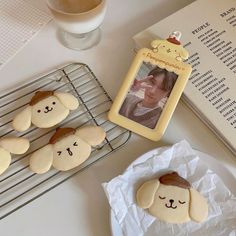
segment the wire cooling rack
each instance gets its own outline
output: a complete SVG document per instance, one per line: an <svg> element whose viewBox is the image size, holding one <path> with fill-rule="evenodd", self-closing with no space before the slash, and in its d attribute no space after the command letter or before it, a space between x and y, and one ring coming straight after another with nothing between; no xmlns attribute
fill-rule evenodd
<svg viewBox="0 0 236 236"><path fill-rule="evenodd" d="M4 218L48 192L99 160L113 152L125 144L131 136L130 132L112 123L107 120L107 113L111 105L112 100L97 79L93 72L87 65L79 63L73 63L55 70L20 87L1 96L0 97L0 138L9 135L14 135L28 138L31 143L30 149L25 155L13 156L10 166L4 174L0 176L0 220ZM47 173L40 175L33 173L29 168L29 156L36 150L47 144L51 136L57 127L70 127L77 128L89 124L94 124L103 127L107 135L105 140L100 146L93 150L88 160L78 167L70 171L62 172L52 169ZM71 112L67 119L57 126L50 129L39 129L33 126L28 130L22 133L18 133L11 128L11 124L13 117L27 105L34 93L39 90L48 90L69 92L78 98L80 102L80 107L76 110Z"/></svg>

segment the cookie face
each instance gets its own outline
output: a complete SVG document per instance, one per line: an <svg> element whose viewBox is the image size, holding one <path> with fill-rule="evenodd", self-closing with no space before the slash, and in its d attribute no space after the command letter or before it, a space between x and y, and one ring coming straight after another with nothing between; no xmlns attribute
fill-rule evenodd
<svg viewBox="0 0 236 236"><path fill-rule="evenodd" d="M60 102L58 98L54 96L51 96L47 98L42 100L36 104L32 106L32 123L36 126L40 128L46 128L51 127L59 123L67 117L69 113L69 109L68 109Z"/></svg>
<svg viewBox="0 0 236 236"><path fill-rule="evenodd" d="M28 129L32 122L36 127L43 128L47 128L52 127L60 122L66 118L69 114L70 110L76 110L79 105L78 100L72 95L68 93L57 92L49 91L38 91L33 97L27 107L15 116L12 124L14 129L18 131L24 131Z"/></svg>
<svg viewBox="0 0 236 236"><path fill-rule="evenodd" d="M94 126L88 126L80 129L66 128L58 128L54 134L49 141L49 144L40 149L33 153L30 159L30 169L34 172L40 174L47 172L52 165L56 169L62 171L66 171L74 168L78 166L87 160L91 152L91 146L95 146L100 144L104 140L106 135L104 130L100 127Z"/></svg>
<svg viewBox="0 0 236 236"><path fill-rule="evenodd" d="M70 135L55 143L53 147L53 157L54 155L53 162L53 167L59 170L65 171L76 167L85 161L89 156L91 152L91 146L87 143L80 139L78 136L74 135Z"/></svg>
<svg viewBox="0 0 236 236"><path fill-rule="evenodd" d="M138 190L136 196L138 206L144 209L148 209L149 213L155 217L159 218L159 219L169 223L182 223L190 221L188 220L193 220L197 222L202 222L207 218L208 212L208 206L206 200L202 197L200 193L193 189L191 187L189 183L175 172L164 175L157 179L151 180L144 183Z"/></svg>
<svg viewBox="0 0 236 236"><path fill-rule="evenodd" d="M164 221L172 223L181 223L186 222L190 220L189 215L189 209L190 195L188 190L174 186L169 186L161 184L160 184L157 191L156 192L153 203L149 209L150 214Z"/></svg>
<svg viewBox="0 0 236 236"><path fill-rule="evenodd" d="M180 61L184 60L187 56L185 56L185 52L186 50L180 45L176 45L167 41L162 41L158 47L158 52L165 54L166 54L171 57L175 58L176 60Z"/></svg>

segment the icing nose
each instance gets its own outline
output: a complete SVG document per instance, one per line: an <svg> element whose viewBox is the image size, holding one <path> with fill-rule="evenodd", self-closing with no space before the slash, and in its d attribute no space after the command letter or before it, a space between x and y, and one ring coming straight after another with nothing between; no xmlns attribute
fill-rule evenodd
<svg viewBox="0 0 236 236"><path fill-rule="evenodd" d="M169 53L172 51L169 49L166 51Z"/></svg>
<svg viewBox="0 0 236 236"><path fill-rule="evenodd" d="M49 109L49 106L44 107L47 109Z"/></svg>
<svg viewBox="0 0 236 236"><path fill-rule="evenodd" d="M171 199L169 201L171 204L175 202L173 201L175 200Z"/></svg>

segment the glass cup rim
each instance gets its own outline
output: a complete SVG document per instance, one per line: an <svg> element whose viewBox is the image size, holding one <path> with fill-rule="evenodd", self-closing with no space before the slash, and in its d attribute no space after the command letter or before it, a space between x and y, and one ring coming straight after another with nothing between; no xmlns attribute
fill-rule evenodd
<svg viewBox="0 0 236 236"><path fill-rule="evenodd" d="M106 0L101 0L101 2L95 7L87 11L79 13L75 13L65 12L56 8L52 6L50 2L49 1L51 0L46 0L46 3L49 8L50 9L51 9L57 12L62 14L76 16L80 15L87 14L95 10L103 4Z"/></svg>

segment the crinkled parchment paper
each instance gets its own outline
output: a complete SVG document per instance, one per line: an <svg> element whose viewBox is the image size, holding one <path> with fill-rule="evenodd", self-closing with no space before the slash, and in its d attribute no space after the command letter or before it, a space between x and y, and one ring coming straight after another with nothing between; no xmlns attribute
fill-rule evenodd
<svg viewBox="0 0 236 236"><path fill-rule="evenodd" d="M159 148L144 155L133 163L130 166L122 175L116 177L109 182L102 184L110 205L115 217L121 228L125 236L154 235L169 236L167 235L176 236L190 235L197 236L236 236L236 198L224 184L218 175L208 168L204 162L199 159L195 152L186 141L182 141L170 147ZM163 222L149 215L147 211L137 207L135 198L137 189L144 181L161 175L170 170L177 171L182 177L187 179L191 183L193 188L197 189L208 201L209 209L208 219L202 223L196 223L192 221L182 224L171 224Z"/></svg>

